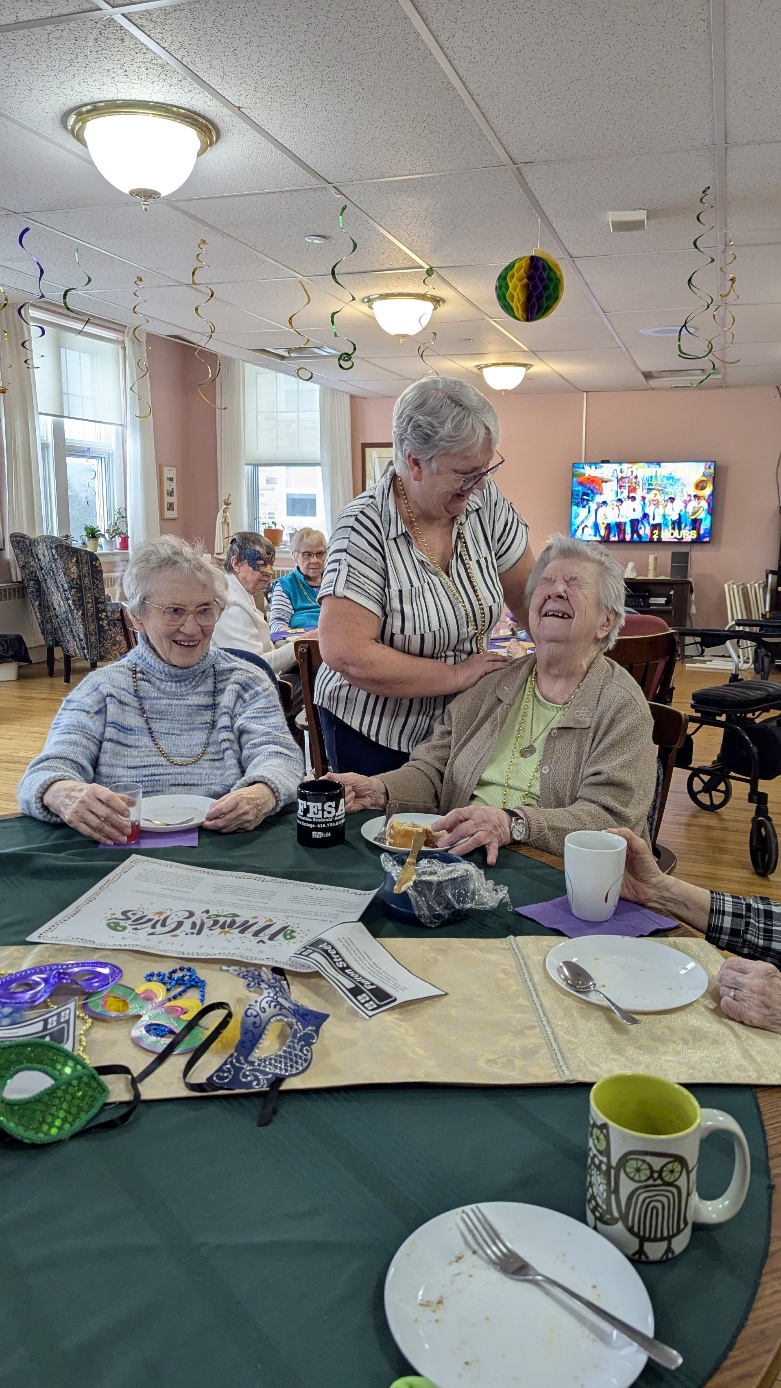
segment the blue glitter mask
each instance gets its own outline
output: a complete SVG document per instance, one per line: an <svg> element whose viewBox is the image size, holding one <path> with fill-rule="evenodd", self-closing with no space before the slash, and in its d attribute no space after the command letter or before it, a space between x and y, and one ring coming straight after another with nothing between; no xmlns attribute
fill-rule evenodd
<svg viewBox="0 0 781 1388"><path fill-rule="evenodd" d="M223 966L223 970L243 979L248 990L258 994L247 1006L242 1021L239 1040L234 1050L211 1075L206 1083L209 1088L256 1090L266 1090L274 1083L304 1072L312 1063L312 1051L322 1026L329 1015L313 1011L293 999L283 980L270 970ZM255 1051L271 1024L278 1020L290 1028L285 1044L274 1054L254 1055Z"/></svg>

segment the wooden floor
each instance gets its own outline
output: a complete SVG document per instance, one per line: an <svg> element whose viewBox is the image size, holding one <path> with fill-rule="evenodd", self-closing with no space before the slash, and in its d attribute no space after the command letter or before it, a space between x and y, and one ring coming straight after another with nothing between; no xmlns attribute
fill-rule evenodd
<svg viewBox="0 0 781 1388"><path fill-rule="evenodd" d="M781 896L781 872L768 879L758 879L751 868L747 844L752 810L747 803L745 787L736 785L731 803L719 813L707 813L694 806L686 792L687 772L675 769L660 839L678 855L677 874L701 885L745 894L762 893ZM28 762L42 748L53 717L67 690L63 683L61 661L57 662L54 679L48 679L44 665L21 667L17 682L0 682L0 757L4 773L0 787L0 814L14 814L17 810L15 787ZM727 672L679 667L676 678L675 705L685 711L689 709L691 692L706 685L726 682ZM708 762L718 746L718 734L708 729L698 733L695 745L697 761ZM763 783L769 793L770 809L781 834L781 777L778 783ZM75 660L71 687L75 687L86 672L86 666Z"/></svg>

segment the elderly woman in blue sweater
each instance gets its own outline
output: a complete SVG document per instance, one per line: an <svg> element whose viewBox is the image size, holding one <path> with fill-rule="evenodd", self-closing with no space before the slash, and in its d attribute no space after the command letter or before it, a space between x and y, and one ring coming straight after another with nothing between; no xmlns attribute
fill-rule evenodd
<svg viewBox="0 0 781 1388"><path fill-rule="evenodd" d="M226 601L226 579L199 550L176 537L166 536L141 544L134 552L124 577L127 609L139 636L138 645L118 662L88 674L63 703L41 754L28 767L17 792L22 812L52 823L63 821L92 840L115 843L125 841L130 827L126 800L106 787L123 780L139 781L146 794L192 792L216 798L203 827L220 833L253 829L269 814L292 800L303 772L302 756L286 726L277 693L264 672L210 645L214 627Z"/></svg>

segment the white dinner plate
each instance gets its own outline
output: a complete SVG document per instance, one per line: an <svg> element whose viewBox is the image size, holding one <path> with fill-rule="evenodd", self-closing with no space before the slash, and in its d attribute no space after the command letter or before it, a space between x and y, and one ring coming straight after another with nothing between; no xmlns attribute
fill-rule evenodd
<svg viewBox="0 0 781 1388"><path fill-rule="evenodd" d="M709 981L706 971L687 955L667 945L646 939L596 934L564 942L551 949L546 958L547 972L557 985L571 996L579 996L585 1001L603 1007L608 1005L594 994L575 995L563 982L557 972L559 962L570 960L580 964L592 975L597 986L628 1011L651 1012L679 1008L691 1004L706 991Z"/></svg>
<svg viewBox="0 0 781 1388"><path fill-rule="evenodd" d="M559 1294L506 1278L466 1248L458 1227L458 1209L439 1215L413 1233L395 1254L385 1281L385 1313L395 1342L417 1370L441 1388L603 1388L627 1388L640 1374L646 1362L645 1352ZM646 1332L653 1334L653 1311L647 1291L635 1268L611 1243L579 1221L549 1209L523 1203L487 1202L481 1207L509 1242L540 1269Z"/></svg>
<svg viewBox="0 0 781 1388"><path fill-rule="evenodd" d="M144 795L141 810L141 827L144 832L157 833L171 832L176 829L193 828L202 824L210 808L216 802L211 798L194 794ZM165 821L155 825L152 820Z"/></svg>
<svg viewBox="0 0 781 1388"><path fill-rule="evenodd" d="M362 836L376 846L384 849L388 846L376 836L384 831L385 818L383 814L364 823L361 827ZM413 823L421 827L431 825L442 816L435 814L409 812L391 816L391 822L398 820L408 823Z"/></svg>

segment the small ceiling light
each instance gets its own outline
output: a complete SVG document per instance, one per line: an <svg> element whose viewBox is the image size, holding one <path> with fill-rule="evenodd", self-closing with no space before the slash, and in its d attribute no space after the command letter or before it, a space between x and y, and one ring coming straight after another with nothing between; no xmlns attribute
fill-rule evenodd
<svg viewBox="0 0 781 1388"><path fill-rule="evenodd" d="M308 243L315 245L320 245L326 243L330 238L324 234L310 234L304 236L304 240Z"/></svg>
<svg viewBox="0 0 781 1388"><path fill-rule="evenodd" d="M145 203L164 196L178 189L190 175L198 156L215 144L219 133L207 119L188 109L159 103L117 100L96 102L82 106L71 112L66 121L67 130L86 147L99 172L114 186Z"/></svg>
<svg viewBox="0 0 781 1388"><path fill-rule="evenodd" d="M476 369L480 371L486 384L491 388L498 391L512 390L522 382L529 367L529 363L512 363L479 364Z"/></svg>
<svg viewBox="0 0 781 1388"><path fill-rule="evenodd" d="M407 292L366 295L361 302L371 306L378 325L389 334L402 338L417 335L426 327L435 309L441 307L444 302L443 298L424 292Z"/></svg>

